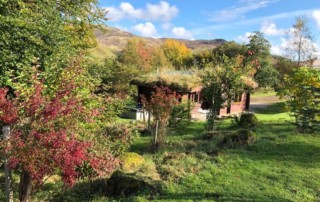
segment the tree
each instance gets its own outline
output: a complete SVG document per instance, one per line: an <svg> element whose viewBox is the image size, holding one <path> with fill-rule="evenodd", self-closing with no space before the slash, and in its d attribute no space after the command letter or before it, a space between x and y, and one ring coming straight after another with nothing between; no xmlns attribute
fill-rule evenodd
<svg viewBox="0 0 320 202"><path fill-rule="evenodd" d="M255 32L248 38L250 39L249 44L246 45L248 50L246 54L245 53L246 59L246 63L251 63L251 67L252 66L255 68L256 72L254 76L255 81L258 83L259 87L274 87L278 84L279 80L279 75L276 69L272 66L271 62L272 58L270 52L270 50L271 46L268 40L266 40L261 32Z"/></svg>
<svg viewBox="0 0 320 202"><path fill-rule="evenodd" d="M190 50L184 43L177 41L178 40L167 39L161 47L163 49L164 53L168 59L176 69L180 69L191 66L193 62L192 59L192 54Z"/></svg>
<svg viewBox="0 0 320 202"><path fill-rule="evenodd" d="M299 129L303 130L312 128L314 123L319 121L320 110L319 107L319 97L320 79L320 75L318 71L313 69L305 68L299 68L293 70L290 74L285 77L283 86L279 90L278 94L281 98L285 98L287 101L287 110L292 113L292 115L295 119L295 123Z"/></svg>
<svg viewBox="0 0 320 202"><path fill-rule="evenodd" d="M15 0L5 0L0 2L0 86L12 86L13 83L20 82L21 73L22 69L30 69L32 66L39 65L39 69L43 74L47 74L45 82L50 83L62 69L67 67L72 59L95 45L95 41L92 28L99 24L102 19L103 14L97 6L97 0L80 0L76 1L64 0L55 1L49 0L37 1Z"/></svg>
<svg viewBox="0 0 320 202"><path fill-rule="evenodd" d="M155 47L151 53L151 64L153 69L158 71L163 68L171 68L172 66L169 61L165 54L163 49L160 47Z"/></svg>
<svg viewBox="0 0 320 202"><path fill-rule="evenodd" d="M178 103L177 98L178 100L179 96L176 92L172 91L167 87L163 87L161 86L159 87L155 86L155 92L154 92L149 101L146 97L142 97L142 102L145 108L152 116L154 121L152 135L153 133L153 147L155 151L160 147L162 146L165 141L166 135L166 130L171 113L173 109Z"/></svg>
<svg viewBox="0 0 320 202"><path fill-rule="evenodd" d="M223 59L226 58L234 58L238 56L242 56L246 55L247 51L248 48L244 45L239 44L233 41L229 42L227 42L217 48L212 50L212 54L214 65L224 62Z"/></svg>
<svg viewBox="0 0 320 202"><path fill-rule="evenodd" d="M55 92L51 93L45 93L48 89L43 80L38 78L38 70L34 75L29 91L21 91L19 87L14 97L10 98L7 88L0 88L0 123L12 126L12 134L8 144L4 144L3 150L9 158L9 163L11 167L19 171L20 175L19 192L19 201L29 201L32 189L42 184L45 176L49 176L54 174L61 175L66 185L72 186L79 174L77 169L84 164L89 164L90 166L97 175L101 175L112 172L118 164L117 159L112 156L110 150L106 147L102 149L95 139L99 138L97 125L102 123L95 123L103 118L104 110L103 104L95 102L100 99L94 95L88 96L87 90L82 87L83 79L78 80L81 72L78 67L65 69L61 75L59 85Z"/></svg>
<svg viewBox="0 0 320 202"><path fill-rule="evenodd" d="M291 60L281 56L273 56L274 63L274 67L279 73L282 77L283 80L283 76L286 75L290 74L294 67L295 67L295 63Z"/></svg>
<svg viewBox="0 0 320 202"><path fill-rule="evenodd" d="M213 57L210 51L208 50L204 50L206 51L197 52L199 53L194 53L194 55L193 56L196 63L195 66L197 66L197 68L201 69L205 69L207 65L213 62Z"/></svg>
<svg viewBox="0 0 320 202"><path fill-rule="evenodd" d="M203 88L203 95L206 103L208 103L209 113L207 118L208 120L208 130L215 130L215 120L221 108L230 106L232 101L236 98L236 94L243 91L247 83L248 88L251 82L248 82L249 77L246 77L248 71L242 67L242 58L238 57L235 59L230 59L226 57L223 60L224 62L220 64L207 69L206 69L205 73L202 78Z"/></svg>
<svg viewBox="0 0 320 202"><path fill-rule="evenodd" d="M130 83L133 79L137 77L140 71L133 65L120 63L119 61L112 59L106 58L102 64L91 64L89 68L88 68L90 73L92 77L98 79L100 84L99 89L96 91L100 93L104 92L108 94L109 96L121 98L123 99L129 96L134 94L134 87Z"/></svg>
<svg viewBox="0 0 320 202"><path fill-rule="evenodd" d="M126 46L122 52L120 54L118 58L119 62L125 65L128 65L137 69L138 71L143 72L148 72L152 70L152 58L153 48L147 46L145 42L142 40L137 38L133 38L128 41Z"/></svg>
<svg viewBox="0 0 320 202"><path fill-rule="evenodd" d="M289 29L288 36L288 46L286 47L286 51L289 58L296 62L296 67L300 67L303 62L305 62L309 61L312 67L313 61L317 59L317 51L312 38L310 28L309 30L307 18L303 17L297 17L295 22L290 30Z"/></svg>

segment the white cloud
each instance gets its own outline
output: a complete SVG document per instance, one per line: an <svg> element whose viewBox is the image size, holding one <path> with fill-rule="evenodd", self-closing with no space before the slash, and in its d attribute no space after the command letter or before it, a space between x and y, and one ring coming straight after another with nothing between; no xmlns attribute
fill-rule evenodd
<svg viewBox="0 0 320 202"><path fill-rule="evenodd" d="M157 33L157 30L155 26L150 22L145 22L147 23L141 23L136 25L132 27L133 30L139 32L142 36L149 37L155 37Z"/></svg>
<svg viewBox="0 0 320 202"><path fill-rule="evenodd" d="M130 3L126 2L122 2L119 7L122 12L123 10L123 14L124 16L126 15L130 16L134 18L139 18L143 15L143 11L140 9L135 9Z"/></svg>
<svg viewBox="0 0 320 202"><path fill-rule="evenodd" d="M311 57L318 57L319 55L318 50L318 45L311 40L312 39L304 38L303 35L301 39L300 39L300 35L295 33L295 28L290 28L288 32L288 37L284 43L285 47L284 45L285 50L289 53L293 60L297 60L297 51L299 47L298 47L300 44L297 44L297 40L302 40L301 41L301 45L300 56L302 61L310 59L308 58ZM312 55L309 54L313 53L312 54Z"/></svg>
<svg viewBox="0 0 320 202"><path fill-rule="evenodd" d="M107 7L109 8L104 8L104 10L108 19L109 20L114 21L118 21L124 17L124 13L119 11L117 8L111 7Z"/></svg>
<svg viewBox="0 0 320 202"><path fill-rule="evenodd" d="M266 7L273 3L274 3L280 0L238 0L237 4L234 6L227 8L223 10L214 12L214 14L211 18L210 21L218 22L222 22L231 21L237 19L242 19L244 18L246 13L262 8Z"/></svg>
<svg viewBox="0 0 320 202"><path fill-rule="evenodd" d="M320 10L314 10L312 13L312 17L314 18L317 23L318 28L320 29Z"/></svg>
<svg viewBox="0 0 320 202"><path fill-rule="evenodd" d="M172 33L176 36L175 37L186 39L192 39L193 35L193 33L192 32L188 30L183 27L175 27L172 29Z"/></svg>
<svg viewBox="0 0 320 202"><path fill-rule="evenodd" d="M283 53L279 45L273 45L275 46L271 46L270 52L272 53L270 54L277 55L281 55L279 56L283 55Z"/></svg>
<svg viewBox="0 0 320 202"><path fill-rule="evenodd" d="M243 44L248 44L249 42L249 37L255 34L251 32L246 32L244 35L238 36L235 40L240 43Z"/></svg>
<svg viewBox="0 0 320 202"><path fill-rule="evenodd" d="M268 22L264 22L262 26L260 31L266 35L269 36L280 36L285 34L285 30L281 29L278 29L275 23Z"/></svg>
<svg viewBox="0 0 320 202"><path fill-rule="evenodd" d="M165 22L169 21L178 15L179 11L179 9L175 6L171 6L168 2L164 1L160 1L158 4L154 4L148 3L146 4L145 8L135 8L131 3L125 2L121 2L119 6L117 7L107 7L103 9L107 12L106 13L107 17L112 21L118 21L124 19L135 19L149 21L161 21Z"/></svg>
<svg viewBox="0 0 320 202"><path fill-rule="evenodd" d="M294 60L297 60L297 52L298 48L296 43L297 39L294 34L294 29L290 28L288 32L288 34L287 38L281 38L281 42L277 45L272 44L271 51L272 54L284 56L288 57ZM301 60L304 61L309 59L309 57L314 58L316 58L320 56L319 51L319 46L315 43L309 39L306 38L302 38L302 39Z"/></svg>
<svg viewBox="0 0 320 202"><path fill-rule="evenodd" d="M239 20L233 22L217 24L209 26L200 27L193 29L193 32L198 34L196 35L207 35L207 33L219 31L219 30L238 26L243 26L258 25L264 22L277 21L275 20L286 19L293 19L297 16L304 16L302 15L310 16L314 10L315 9L309 9L305 10L299 10L291 12L287 12L279 13L274 15L259 17L257 17L249 19L245 19L239 18Z"/></svg>
<svg viewBox="0 0 320 202"><path fill-rule="evenodd" d="M270 50L271 54L283 56L285 56L286 52L287 49L290 45L288 40L282 37L280 40L281 40L280 44L271 44L271 48Z"/></svg>
<svg viewBox="0 0 320 202"><path fill-rule="evenodd" d="M177 7L175 6L170 6L170 4L168 2L162 1L158 4L149 4L149 3L146 5L148 14L152 21L153 20L169 21L173 18L176 17L179 11Z"/></svg>

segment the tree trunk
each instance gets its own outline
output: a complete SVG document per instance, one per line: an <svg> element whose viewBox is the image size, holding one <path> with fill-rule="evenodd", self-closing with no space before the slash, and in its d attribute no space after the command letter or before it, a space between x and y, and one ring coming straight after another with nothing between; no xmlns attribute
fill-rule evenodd
<svg viewBox="0 0 320 202"><path fill-rule="evenodd" d="M146 112L148 113L148 130L151 131L151 113L150 112Z"/></svg>
<svg viewBox="0 0 320 202"><path fill-rule="evenodd" d="M209 130L210 130L214 131L215 129L215 124L214 122L216 117L216 113L215 100L213 95L212 101L212 105L209 113L210 115L208 116L210 116L208 120L209 122Z"/></svg>
<svg viewBox="0 0 320 202"><path fill-rule="evenodd" d="M4 156L4 164L5 178L5 182L6 198L6 202L11 202L15 201L13 199L12 180L12 175L11 170L8 164L8 157L6 153ZM3 140L8 140L10 137L10 126L4 126L2 130L3 132Z"/></svg>
<svg viewBox="0 0 320 202"><path fill-rule="evenodd" d="M159 124L159 120L156 120L155 137L154 135L154 151L156 151L158 146L158 132Z"/></svg>
<svg viewBox="0 0 320 202"><path fill-rule="evenodd" d="M143 123L147 122L146 121L145 114L146 113L144 107L142 111L143 111Z"/></svg>
<svg viewBox="0 0 320 202"><path fill-rule="evenodd" d="M19 201L22 202L30 202L31 200L32 183L31 179L32 180L30 175L28 171L23 170L20 176L19 193Z"/></svg>

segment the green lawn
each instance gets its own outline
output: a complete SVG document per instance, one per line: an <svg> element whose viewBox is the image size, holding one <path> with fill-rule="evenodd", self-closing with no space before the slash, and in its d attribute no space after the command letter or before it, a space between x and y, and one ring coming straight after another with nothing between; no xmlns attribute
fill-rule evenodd
<svg viewBox="0 0 320 202"><path fill-rule="evenodd" d="M138 171L138 175L145 175L150 181L159 187L160 192L153 196L144 191L137 196L126 198L108 199L101 194L104 190L99 190L99 185L86 182L79 183L73 190L64 192L61 183L47 184L43 190L37 193L36 197L37 201L49 196L51 190L51 195L59 194L59 197L53 197L52 201L151 201L207 201L320 201L320 134L300 134L296 133L293 126L289 123L291 119L287 114L280 111L280 107L276 103L267 110L261 109L257 114L260 124L254 130L257 135L257 143L239 148L220 149L216 146L222 137L218 137L210 139L206 138L204 127L206 123L194 122L182 130L172 131L168 138L167 146L156 154L151 153L149 149L150 137L139 137L131 147L130 151L140 153L146 160L145 165ZM229 119L219 123L220 130L234 130L233 122Z"/></svg>
<svg viewBox="0 0 320 202"><path fill-rule="evenodd" d="M276 96L276 92L274 90L266 89L261 89L263 90L258 90L252 93L251 96L254 97L261 97L272 96Z"/></svg>
<svg viewBox="0 0 320 202"><path fill-rule="evenodd" d="M294 128L289 122L291 118L287 113L279 112L280 108L277 104L270 106L269 110L261 109L257 115L260 121L259 125L255 130L259 140L253 145L240 148L227 149L217 152L216 144L219 138L209 140L204 138L204 123L194 123L184 130L170 136L167 147L156 155L146 154L147 144L150 140L146 137L140 137L132 147L132 151L137 152L154 161L162 178L161 182L163 189L162 193L156 197L156 201L320 201L320 184L319 180L320 174L320 136L315 134L296 134ZM220 129L230 130L231 121L227 120L220 125Z"/></svg>

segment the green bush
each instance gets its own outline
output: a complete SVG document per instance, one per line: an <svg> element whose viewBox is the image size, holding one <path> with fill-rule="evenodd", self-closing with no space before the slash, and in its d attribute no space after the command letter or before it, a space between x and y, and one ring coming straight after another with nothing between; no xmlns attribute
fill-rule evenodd
<svg viewBox="0 0 320 202"><path fill-rule="evenodd" d="M186 104L181 104L176 106L175 106L172 111L171 114L169 121L169 127L172 128L178 129L179 128L183 128L189 125L191 116L190 111L187 106Z"/></svg>
<svg viewBox="0 0 320 202"><path fill-rule="evenodd" d="M135 138L140 135L139 134L139 133L135 126L131 125L132 124L118 123L114 123L116 124L111 124L106 127L104 131L105 137L107 138L106 140L107 144L109 144L111 148L111 150L115 156L118 156L122 154L126 151L127 151L130 146Z"/></svg>
<svg viewBox="0 0 320 202"><path fill-rule="evenodd" d="M251 113L242 113L240 117L241 118L236 117L236 122L238 125L239 126L245 128L251 128L257 126L258 122L258 120L255 114Z"/></svg>
<svg viewBox="0 0 320 202"><path fill-rule="evenodd" d="M253 144L256 140L256 135L255 133L251 131L246 129L241 129L243 130L239 130L235 133L227 136L223 138L223 139L219 144L220 147L234 147L238 146L249 145Z"/></svg>

